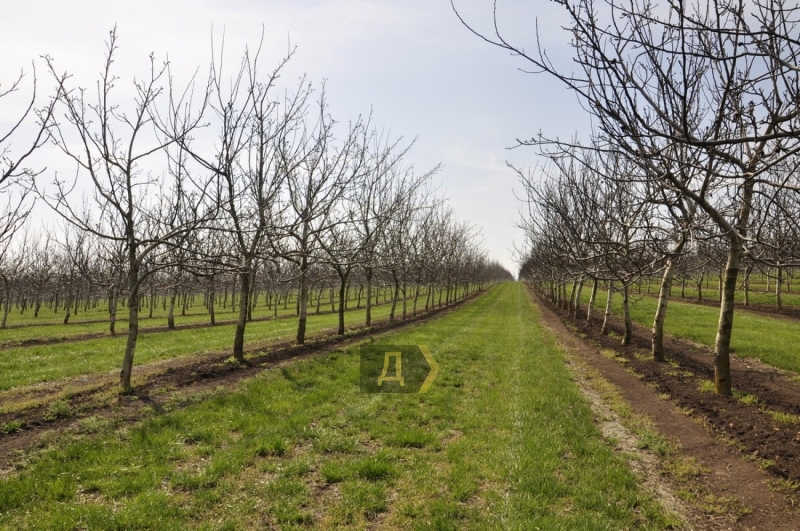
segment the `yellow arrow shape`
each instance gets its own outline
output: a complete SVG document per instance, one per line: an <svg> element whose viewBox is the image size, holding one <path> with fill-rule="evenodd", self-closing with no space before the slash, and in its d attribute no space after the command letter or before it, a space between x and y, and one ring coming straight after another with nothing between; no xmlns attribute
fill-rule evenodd
<svg viewBox="0 0 800 531"><path fill-rule="evenodd" d="M431 370L420 388L419 393L426 393L438 375L439 370L439 366L426 345L418 345L418 347L423 354L427 362L431 368Z"/></svg>

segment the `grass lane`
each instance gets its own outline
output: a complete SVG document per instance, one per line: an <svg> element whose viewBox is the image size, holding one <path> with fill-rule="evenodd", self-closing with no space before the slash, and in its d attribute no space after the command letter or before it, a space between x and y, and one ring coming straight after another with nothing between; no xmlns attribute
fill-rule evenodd
<svg viewBox="0 0 800 531"><path fill-rule="evenodd" d="M738 356L756 358L766 363L789 371L800 372L800 359L797 355L796 345L800 332L800 323L786 319L774 318L736 309L731 344L732 351ZM665 331L673 336L690 340L713 348L719 319L719 309L688 303L682 303L678 300L670 300L665 321ZM651 327L658 302L655 297L641 296L634 294L631 298L630 308L632 319L642 326ZM622 297L619 293L612 295L612 312L619 316L622 312ZM596 312L601 313L606 305L606 291L598 290L596 301ZM582 294L584 310L589 297L586 289Z"/></svg>
<svg viewBox="0 0 800 531"><path fill-rule="evenodd" d="M56 314L50 309L42 308L38 317L34 317L34 312L29 308L23 313L14 305L10 311L7 324L10 328L0 331L0 343L30 339L54 337L66 337L80 334L73 332L73 328L85 327L82 333L107 331L109 318L107 301L104 299L95 307L84 310L82 305L78 314L71 316L69 325L62 325L65 311L62 307ZM202 297L198 296L196 302L187 306L187 315L181 315L181 307L176 303L174 317L177 325L209 322L210 318L207 310L202 303ZM145 305L140 312L140 327L166 326L168 312L160 303L154 307L153 317L149 317L149 306ZM238 303L234 310L229 299L225 308L218 300L215 310L217 320L235 320L238 316ZM253 309L253 318L274 316L274 308L266 307L266 294L260 293L257 305ZM278 309L278 316L296 314L296 296L290 296L288 302L281 299ZM124 330L127 325L128 310L120 305L117 311L117 330ZM320 311L331 311L331 304L327 289L321 298ZM348 308L356 308L359 299L355 290L351 290L348 300ZM317 308L316 289L312 292L308 305L310 314ZM390 300L391 296L390 289L378 293L380 304ZM420 296L423 306L427 288L420 288ZM338 305L338 290L334 297L334 310ZM434 289L434 296L438 298L440 288ZM361 298L361 306L365 305L364 291ZM463 293L463 287L458 286L458 293ZM409 292L409 299L413 296L413 292Z"/></svg>
<svg viewBox="0 0 800 531"><path fill-rule="evenodd" d="M33 324L0 330L0 346L6 347L21 346L23 342L34 340L54 340L74 338L87 334L101 334L111 337L108 332L109 322L77 322L66 325ZM179 328L183 325L197 324L210 327L210 321L207 313L175 317L175 324ZM159 327L161 331L168 332L166 318L154 317L140 319L140 330ZM217 327L235 322L238 317L238 313L217 313L216 316ZM278 317L291 319L297 317L295 306L285 310L281 306L278 313ZM127 333L128 320L117 320L116 329L118 335L123 335ZM273 317L273 310L261 312L254 312L254 319ZM361 308L356 308L356 302L352 300L346 312L355 310L364 309L363 299ZM330 305L323 305L319 310L324 313L330 313ZM309 306L309 316L316 315L316 306ZM420 295L421 305L424 308L424 297ZM372 308L375 309L389 303L382 303ZM402 311L402 306L398 303L398 308Z"/></svg>
<svg viewBox="0 0 800 531"><path fill-rule="evenodd" d="M773 286L772 291L765 291L765 286L762 285L758 286L752 286L749 295L749 303L754 304L776 306L776 297ZM800 295L796 291L794 287L792 293L782 292L782 303L784 307L795 307L800 306ZM710 287L706 287L704 282L702 290L703 300L719 302L719 294L718 285L714 282ZM684 294L687 300L697 300L697 290L695 284L687 284ZM672 290L672 299L677 300L681 300L681 287L680 282L674 282ZM735 293L735 301L738 303L744 303L744 291L738 288ZM654 280L651 286L651 295L657 296L658 292L660 279ZM633 287L633 293L638 295L638 287ZM642 294L646 293L646 285L642 286Z"/></svg>
<svg viewBox="0 0 800 531"><path fill-rule="evenodd" d="M0 351L0 390L77 375L101 373L119 368L128 336L123 332L115 337L108 336L101 338L69 343L18 347ZM229 324L151 334L139 334L134 365L139 365L177 357L232 348L235 325ZM245 333L245 345L263 341L294 337L297 327L297 319L280 319L248 323ZM338 314L318 315L309 315L307 322L307 334L314 334L326 329L337 328ZM345 325L364 324L366 309L348 311L345 316ZM381 305L373 308L372 313L374 320L388 317L392 305Z"/></svg>
<svg viewBox="0 0 800 531"><path fill-rule="evenodd" d="M0 478L0 529L242 529L272 527L287 529L383 528L420 530L427 529L662 529L673 523L649 494L641 491L635 477L594 427L591 411L567 371L554 340L538 323L538 312L518 282L499 286L456 312L410 330L389 334L379 339L382 344L427 344L440 364L439 376L427 395L360 394L357 348L292 363L246 382L237 392L218 392L193 405L121 429L92 418L82 422L81 433L18 465L18 470Z"/></svg>

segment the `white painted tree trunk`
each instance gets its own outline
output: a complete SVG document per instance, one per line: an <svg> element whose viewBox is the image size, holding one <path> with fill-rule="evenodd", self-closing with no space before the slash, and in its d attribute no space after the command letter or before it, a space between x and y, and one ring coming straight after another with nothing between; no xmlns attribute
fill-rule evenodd
<svg viewBox="0 0 800 531"><path fill-rule="evenodd" d="M613 290L613 283L609 281L608 285L607 294L607 300L606 304L603 324L601 330L602 334L608 334L608 327L610 319Z"/></svg>
<svg viewBox="0 0 800 531"><path fill-rule="evenodd" d="M590 296L589 302L587 308L586 322L591 323L593 309L596 298L596 296L598 285L598 281L595 277L593 280L592 290Z"/></svg>

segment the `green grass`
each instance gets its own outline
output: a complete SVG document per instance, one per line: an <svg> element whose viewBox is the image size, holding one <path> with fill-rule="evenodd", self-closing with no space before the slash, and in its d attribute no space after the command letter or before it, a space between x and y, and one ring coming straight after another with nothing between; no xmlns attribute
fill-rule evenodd
<svg viewBox="0 0 800 531"><path fill-rule="evenodd" d="M53 320L52 310L47 311L41 310L39 318L33 318L33 313L28 311L22 315L15 311L10 312L8 324L11 327L0 331L0 346L19 344L25 341L70 338L87 334L108 333L109 319L105 302L97 307L71 317L69 325L63 325L63 312L59 313L57 319ZM180 325L210 322L209 314L200 303L188 309L187 315L181 316L177 307L174 315L176 325ZM144 309L140 314L140 328L167 327L166 313L160 305L155 310L152 318L148 318L149 309ZM235 320L238 316L238 308L235 313L229 304L227 308L217 307L214 313L218 322ZM253 312L254 319L274 316L274 309L267 308L263 294ZM116 327L118 333L123 333L127 328L127 309L118 308ZM295 299L291 298L285 309L282 302L278 307L278 316L296 316ZM321 312L331 311L331 306L325 290L320 307ZM351 290L351 297L348 301L348 310L356 308L358 300ZM316 312L316 297L309 302L309 315ZM421 289L420 300L423 307L426 291ZM413 301L413 292L409 292L409 302ZM361 305L365 307L365 300L362 296ZM381 295L379 301L383 303L385 298ZM102 322L86 322L98 320Z"/></svg>
<svg viewBox="0 0 800 531"><path fill-rule="evenodd" d="M796 346L800 331L800 323L791 320L774 318L737 310L735 311L731 347L736 356L746 358L756 358L770 365L794 372L800 372L800 358L797 354ZM682 303L678 300L670 300L665 321L665 331L674 336L690 340L713 348L716 335L719 312L718 308L695 305L690 303ZM632 295L630 309L633 320L643 326L652 327L658 299L652 297ZM622 298L617 292L612 298L612 312L621 316ZM598 290L596 301L596 311L601 312L606 303L606 292ZM585 306L589 299L585 289L582 298Z"/></svg>
<svg viewBox="0 0 800 531"><path fill-rule="evenodd" d="M34 317L34 311L30 306L22 314L20 306L14 305L10 310L7 323L8 327L33 326L52 327L62 327L65 310L61 306L57 312L43 305L38 317ZM62 333L75 325L98 324L91 330L106 331L109 317L107 299L102 299L93 307L86 309L81 303L77 316L73 313L70 318L70 324L62 328ZM181 305L176 301L174 316L177 325L209 321L209 312L204 306L202 294L197 294L193 303L187 304L187 315L181 316ZM145 303L140 312L140 319L142 326L166 326L168 308L164 307L160 294L154 308L153 317L149 317L149 303L145 297ZM216 320L235 319L238 313L238 305L233 308L230 297L223 308L223 294L219 293L215 308ZM256 305L253 309L253 317L268 317L274 315L274 308L267 306L266 294L260 293ZM278 307L278 315L293 315L296 311L296 293L290 293L288 302L284 302L283 297ZM380 288L372 294L373 302L377 294L380 304L391 299L391 288ZM320 311L332 310L329 290L325 288L320 299ZM354 307L358 304L357 288L350 288L347 307ZM127 321L127 310L120 304L117 311L117 323L124 325ZM313 288L310 293L309 312L314 313L317 305L317 289ZM420 287L420 298L427 293L427 287ZM334 289L334 305L338 304L338 291ZM433 290L438 301L438 292L447 290L438 287ZM361 306L365 305L365 289L361 298ZM463 286L457 286L458 294L463 293ZM409 299L413 297L413 287L408 294ZM89 323L92 321L103 321L100 323Z"/></svg>
<svg viewBox="0 0 800 531"><path fill-rule="evenodd" d="M127 340L126 334L122 333L115 337L106 337L76 342L11 348L0 351L0 390L72 376L105 372L119 368ZM232 348L235 325L217 325L219 326L138 335L135 365L139 365L177 357ZM297 328L297 319L281 319L248 323L245 336L246 345L271 340L293 338ZM312 334L338 326L337 314L312 315L307 319L307 333ZM345 318L346 325L361 324L365 318L365 309L348 311ZM374 319L386 318L390 311L390 305L381 305L373 308L372 314Z"/></svg>
<svg viewBox="0 0 800 531"><path fill-rule="evenodd" d="M754 277L750 281L749 300L750 304L759 304L771 306L776 306L775 284L774 279L767 290L766 279ZM704 279L702 286L702 295L704 301L719 301L719 286L716 274L712 274L709 283ZM787 307L800 306L800 293L798 293L797 284L793 282L791 288L791 292L787 292L787 286L784 281L782 293L782 304ZM684 295L686 300L697 300L696 282L690 278L686 284ZM681 279L674 279L671 298L681 300ZM650 295L657 296L661 278L653 278L651 284ZM735 293L735 302L744 303L744 289L737 289ZM641 295L647 294L647 283L644 281L641 288ZM638 286L634 285L632 292L638 295L639 291ZM739 283L741 287L743 278L740 274Z"/></svg>
<svg viewBox="0 0 800 531"><path fill-rule="evenodd" d="M566 370L563 355L538 322L538 312L519 283L503 284L456 312L416 328L382 337L380 343L427 344L440 365L439 377L426 395L360 394L357 348L297 362L264 373L233 392L219 391L196 404L122 428L91 422L80 434L56 441L38 456L19 462L18 470L0 479L0 528L7 529L332 529L337 528L442 529L664 529L675 522L640 486L636 478L595 428L591 411Z"/></svg>

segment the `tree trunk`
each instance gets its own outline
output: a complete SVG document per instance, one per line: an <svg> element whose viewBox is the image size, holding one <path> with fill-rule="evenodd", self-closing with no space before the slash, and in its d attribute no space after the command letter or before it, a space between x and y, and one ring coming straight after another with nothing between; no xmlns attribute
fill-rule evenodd
<svg viewBox="0 0 800 531"><path fill-rule="evenodd" d="M155 305L155 288L151 288L150 298L149 305L149 313L148 318L152 318Z"/></svg>
<svg viewBox="0 0 800 531"><path fill-rule="evenodd" d="M574 307L573 317L577 320L580 309L580 300L582 291L585 281L585 277L581 276L577 286L577 290L575 296Z"/></svg>
<svg viewBox="0 0 800 531"><path fill-rule="evenodd" d="M426 313L433 308L434 298L433 300L434 294L434 288L431 283L428 287L426 295L425 311Z"/></svg>
<svg viewBox="0 0 800 531"><path fill-rule="evenodd" d="M371 318L372 302L371 298L372 290L372 281L373 271L371 267L365 269L367 285L366 286L366 311L365 326L370 328L371 324Z"/></svg>
<svg viewBox="0 0 800 531"><path fill-rule="evenodd" d="M657 309L654 320L652 332L652 352L654 361L661 362L665 361L663 345L664 322L665 320L668 302L673 279L673 274L675 262L671 257L668 261L663 275L658 298ZM681 251L677 249L676 253Z"/></svg>
<svg viewBox="0 0 800 531"><path fill-rule="evenodd" d="M663 328L666 315L669 298L671 294L676 258L682 251L687 239L686 235L682 234L673 251L673 255L668 260L662 278L659 294L656 315L655 314L652 335L652 352L654 361L661 362L665 361L663 345Z"/></svg>
<svg viewBox="0 0 800 531"><path fill-rule="evenodd" d="M69 324L70 314L71 316L72 300L72 290L70 287L68 290L67 298L65 306L65 311L66 309L65 316L63 322L64 326L65 325Z"/></svg>
<svg viewBox="0 0 800 531"><path fill-rule="evenodd" d="M715 389L718 394L731 395L730 360L730 343L733 324L735 291L739 268L741 251L737 244L732 244L729 253L725 273L724 289L722 301L720 307L720 314L715 344L714 366L715 370Z"/></svg>
<svg viewBox="0 0 800 531"><path fill-rule="evenodd" d="M632 339L632 321L629 308L629 288L628 284L623 284L623 314L625 329L622 341L622 345L625 346L629 345Z"/></svg>
<svg viewBox="0 0 800 531"><path fill-rule="evenodd" d="M601 332L603 334L608 334L608 327L610 319L613 289L613 283L609 281L607 291L607 299L604 316L604 320L602 325Z"/></svg>
<svg viewBox="0 0 800 531"><path fill-rule="evenodd" d="M395 312L399 295L399 291L400 289L399 284L399 280L393 273L394 279L394 294L392 298L392 303L390 311L389 321L393 323L395 316Z"/></svg>
<svg viewBox="0 0 800 531"><path fill-rule="evenodd" d="M593 308L595 303L597 290L598 286L598 279L594 278L591 292L590 297L587 308L587 312L586 321L587 323L591 323Z"/></svg>
<svg viewBox="0 0 800 531"><path fill-rule="evenodd" d="M779 265L777 266L776 287L775 291L776 297L776 306L778 310L782 310L782 294L783 272L783 266Z"/></svg>
<svg viewBox="0 0 800 531"><path fill-rule="evenodd" d="M213 274L211 278L210 290L208 296L208 309L210 316L210 325L216 325L215 314L215 279Z"/></svg>
<svg viewBox="0 0 800 531"><path fill-rule="evenodd" d="M344 335L345 331L345 308L347 295L346 294L347 275L340 274L339 298L338 311L338 324L337 335Z"/></svg>
<svg viewBox="0 0 800 531"><path fill-rule="evenodd" d="M419 295L420 289L419 282L417 282L415 286L415 292L413 302L412 317L416 317L417 315L417 306Z"/></svg>
<svg viewBox="0 0 800 531"><path fill-rule="evenodd" d="M246 318L248 322L253 320L253 310L257 302L258 296L258 291L256 286L257 276L257 265L255 261L251 266L251 271L249 275L249 288L248 295L247 316Z"/></svg>
<svg viewBox="0 0 800 531"><path fill-rule="evenodd" d="M307 295L308 291L307 272L308 267L307 256L302 256L301 265L299 297L299 310L298 327L296 339L298 344L302 345L305 341L305 337L307 316Z"/></svg>
<svg viewBox="0 0 800 531"><path fill-rule="evenodd" d="M174 310L176 299L178 295L178 287L176 286L173 290L170 300L168 316L168 328L174 330L175 328L174 314Z"/></svg>
<svg viewBox="0 0 800 531"><path fill-rule="evenodd" d="M704 272L702 272L699 280L697 283L697 288L698 292L697 296L697 300L702 302L703 299L702 294L702 283L704 275Z"/></svg>
<svg viewBox="0 0 800 531"><path fill-rule="evenodd" d="M407 317L407 283L404 281L402 285L402 294L403 298L402 313L402 320L406 321Z"/></svg>
<svg viewBox="0 0 800 531"><path fill-rule="evenodd" d="M245 331L249 308L249 297L252 273L251 264L249 261L245 263L245 270L239 273L239 278L241 282L239 298L239 309L233 347L233 355L236 360L241 363L245 362L243 353Z"/></svg>
<svg viewBox="0 0 800 531"><path fill-rule="evenodd" d="M10 303L10 283L4 276L4 285L5 291L3 303L3 314L2 321L0 324L0 329L7 329L7 318L9 313Z"/></svg>
<svg viewBox="0 0 800 531"><path fill-rule="evenodd" d="M123 393L130 393L132 390L131 383L132 369L138 335L139 323L138 319L139 313L139 298L138 265L136 262L136 255L137 251L136 246L130 244L129 251L129 296L127 302L129 313L129 326L126 347L120 377L120 383Z"/></svg>
<svg viewBox="0 0 800 531"><path fill-rule="evenodd" d="M237 307L236 290L236 284L238 279L235 275L233 284L231 288L231 313L236 312ZM239 305L239 309L241 309L240 307Z"/></svg>
<svg viewBox="0 0 800 531"><path fill-rule="evenodd" d="M117 313L117 300L118 296L116 293L116 286L109 294L109 331L112 336L116 336L116 331L115 329Z"/></svg>
<svg viewBox="0 0 800 531"><path fill-rule="evenodd" d="M573 313L575 306L575 300L577 292L578 279L574 279L571 288L567 305L568 312Z"/></svg>
<svg viewBox="0 0 800 531"><path fill-rule="evenodd" d="M747 268L744 283L744 305L745 307L749 306L749 287L750 275L752 270L752 266Z"/></svg>

